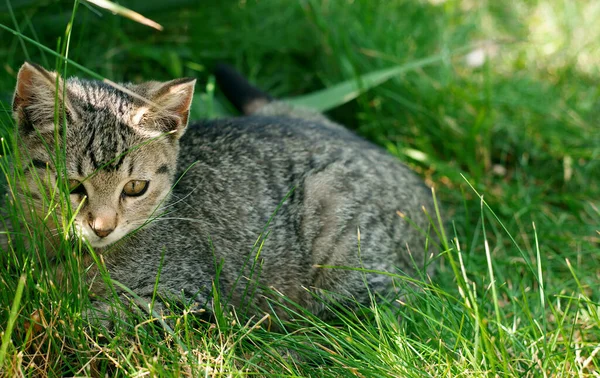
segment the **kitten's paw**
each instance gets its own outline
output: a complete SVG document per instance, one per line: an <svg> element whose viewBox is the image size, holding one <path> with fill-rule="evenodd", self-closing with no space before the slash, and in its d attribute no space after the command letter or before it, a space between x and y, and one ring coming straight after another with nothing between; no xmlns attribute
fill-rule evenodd
<svg viewBox="0 0 600 378"><path fill-rule="evenodd" d="M82 317L87 321L90 328L95 328L109 334L113 332L117 323L125 321L126 315L120 307L120 305L114 306L105 302L95 301L91 303L89 308L83 312Z"/></svg>
<svg viewBox="0 0 600 378"><path fill-rule="evenodd" d="M158 320L161 324L165 322L170 326L173 326L167 316L169 312L161 302L155 302L150 311L150 302L143 299L132 301L122 296L119 302L113 303L105 302L100 300L91 302L91 306L83 314L83 318L88 322L91 327L110 334L114 332L118 324L122 326L135 326L137 322L141 322L147 320Z"/></svg>

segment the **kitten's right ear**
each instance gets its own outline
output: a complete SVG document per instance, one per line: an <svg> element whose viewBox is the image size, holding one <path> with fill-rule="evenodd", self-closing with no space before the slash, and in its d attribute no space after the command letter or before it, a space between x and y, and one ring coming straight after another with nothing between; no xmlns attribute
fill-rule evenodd
<svg viewBox="0 0 600 378"><path fill-rule="evenodd" d="M41 132L49 131L54 129L53 123L54 119L56 98L58 98L59 109L65 108L68 117L74 117L74 113L68 103L68 99L63 94L64 80L57 75L57 73L48 71L36 64L25 62L19 70L17 78L17 83L14 95L12 108L14 117L19 127L20 131L27 133L33 132L36 128ZM57 79L58 81L58 92L57 89ZM40 130L40 127L46 128Z"/></svg>

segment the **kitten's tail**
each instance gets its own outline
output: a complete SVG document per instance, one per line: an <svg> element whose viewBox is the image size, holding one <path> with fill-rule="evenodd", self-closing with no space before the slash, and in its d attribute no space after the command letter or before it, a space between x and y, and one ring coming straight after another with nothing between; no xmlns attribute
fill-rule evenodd
<svg viewBox="0 0 600 378"><path fill-rule="evenodd" d="M226 64L218 64L215 69L216 82L228 100L242 113L246 115L252 114L273 100L270 96L252 85L238 72L232 67Z"/></svg>

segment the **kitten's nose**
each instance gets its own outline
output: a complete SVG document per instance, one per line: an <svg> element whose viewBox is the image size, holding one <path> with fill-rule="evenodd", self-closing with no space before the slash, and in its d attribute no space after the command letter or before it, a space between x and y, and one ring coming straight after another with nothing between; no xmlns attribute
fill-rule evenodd
<svg viewBox="0 0 600 378"><path fill-rule="evenodd" d="M105 218L98 217L93 220L87 222L91 228L98 237L103 238L107 236L114 231L114 223L109 220Z"/></svg>

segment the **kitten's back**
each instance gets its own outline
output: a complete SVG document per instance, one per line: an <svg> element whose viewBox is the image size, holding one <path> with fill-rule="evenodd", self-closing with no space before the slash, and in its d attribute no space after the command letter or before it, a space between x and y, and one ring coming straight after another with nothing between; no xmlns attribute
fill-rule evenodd
<svg viewBox="0 0 600 378"><path fill-rule="evenodd" d="M182 197L194 190L195 195L189 196L186 205L203 210L202 218L211 224L206 225L217 256L226 262L222 273L225 282L234 282L239 275L239 268L251 250L251 244L272 216L268 238L261 253L262 266L261 281L307 306L316 305L302 288L316 288L352 296L363 302L368 301L365 283L362 273L340 269L323 268L319 266L354 267L413 275L426 264L425 237L406 220L397 215L402 214L423 230L427 230L429 221L422 209L433 210L430 191L414 173L380 148L364 140L338 125L311 116L306 119L285 115L261 115L260 111L253 116L202 122L192 125L181 142L180 172L188 171L176 189L176 197ZM393 285L388 275L370 274L367 280L371 289L391 295Z"/></svg>

